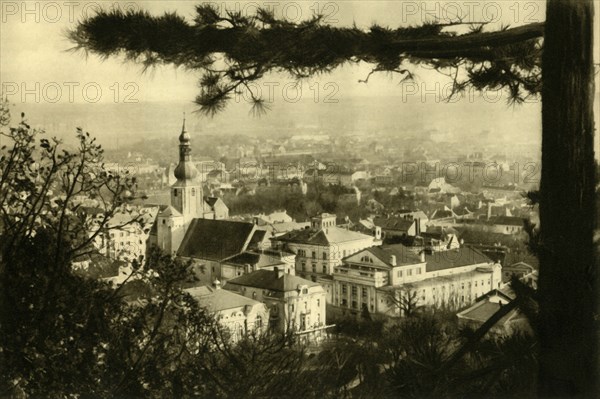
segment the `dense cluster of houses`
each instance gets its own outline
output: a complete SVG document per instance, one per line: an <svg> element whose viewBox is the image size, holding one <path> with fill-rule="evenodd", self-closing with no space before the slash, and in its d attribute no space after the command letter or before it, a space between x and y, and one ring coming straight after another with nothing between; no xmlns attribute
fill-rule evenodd
<svg viewBox="0 0 600 399"><path fill-rule="evenodd" d="M174 181L170 181L170 205L138 207L133 217L131 212L116 215L96 241L103 255L112 259L125 259L124 254L141 260L151 246L192 262L198 285L187 289L190 294L213 312L235 340L247 333L267 330L292 331L304 339L317 339L325 335L328 328L326 313L328 306L352 312L368 312L384 316L399 317L419 307L445 307L459 312L458 317L464 323L483 322L499 306L515 298L508 284L514 274L534 284L536 269L524 261L504 264L465 240L462 231L482 231L508 236L522 234L525 220L510 213L510 206L482 197L465 195L442 178L434 179L422 192L441 204L434 211L413 210L386 211L375 202L369 204L373 209L373 217L354 221L323 212L306 222L296 222L284 211L241 218L230 217L226 204L219 198L204 194L203 183L213 178L226 179L223 169L198 168L198 163L192 161L190 139L184 124L179 140L179 162L173 169ZM354 187L356 182L370 177L367 172L342 169L331 171L316 165L304 174L329 184ZM513 314L503 323L507 330L519 325L520 315ZM141 215L146 229L137 223ZM391 176L391 172L383 172L380 176Z"/></svg>

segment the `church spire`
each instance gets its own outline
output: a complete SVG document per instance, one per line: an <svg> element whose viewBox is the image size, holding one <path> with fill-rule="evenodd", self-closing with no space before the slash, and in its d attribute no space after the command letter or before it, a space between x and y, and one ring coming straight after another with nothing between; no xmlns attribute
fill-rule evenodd
<svg viewBox="0 0 600 399"><path fill-rule="evenodd" d="M189 134L186 130L185 123L185 112L183 118L182 130L179 136L179 163L174 172L176 178L181 181L192 180L197 176L198 172L191 160L191 148L190 143L191 139Z"/></svg>

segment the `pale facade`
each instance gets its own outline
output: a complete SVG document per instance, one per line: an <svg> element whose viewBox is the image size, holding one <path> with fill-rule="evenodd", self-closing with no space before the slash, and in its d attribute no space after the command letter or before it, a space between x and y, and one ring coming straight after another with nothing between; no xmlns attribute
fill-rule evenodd
<svg viewBox="0 0 600 399"><path fill-rule="evenodd" d="M336 227L336 215L323 214L312 219L310 229L293 231L272 239L274 248L286 250L295 253L295 264L296 274L302 277L318 283L326 290L328 304L333 302L333 277L334 268L342 263L342 259L365 248L381 244L381 237L372 236Z"/></svg>
<svg viewBox="0 0 600 399"><path fill-rule="evenodd" d="M267 331L268 327L269 312L265 304L258 301L247 298L230 291L221 289L220 283L218 281L212 286L199 286L184 290L197 300L200 305L213 313L219 323L225 330L229 338L233 341L238 341L248 334L261 334Z"/></svg>
<svg viewBox="0 0 600 399"><path fill-rule="evenodd" d="M146 256L148 243L150 238L150 229L156 218L159 209L156 205L155 207L140 207L133 209L119 211L106 223L106 230L97 235L94 242L100 253L111 259L127 261L142 260Z"/></svg>
<svg viewBox="0 0 600 399"><path fill-rule="evenodd" d="M225 286L225 288L265 304L270 312L270 324L273 329L282 332L291 332L311 338L321 338L326 327L326 302L325 291L319 284L285 273L281 269L272 270L260 270L229 281Z"/></svg>
<svg viewBox="0 0 600 399"><path fill-rule="evenodd" d="M344 259L343 264L335 268L333 277L334 285L333 305L358 311L366 308L371 312L400 317L402 310L398 304L403 297L415 307L428 306L455 309L471 304L477 298L487 292L500 286L501 282L501 266L494 263L482 254L468 247L430 253L421 252L417 254L400 244L368 248Z"/></svg>

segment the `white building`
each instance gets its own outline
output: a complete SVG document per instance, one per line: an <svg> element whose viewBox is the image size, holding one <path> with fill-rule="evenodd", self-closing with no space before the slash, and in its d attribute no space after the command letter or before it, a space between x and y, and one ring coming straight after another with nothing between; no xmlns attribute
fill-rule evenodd
<svg viewBox="0 0 600 399"><path fill-rule="evenodd" d="M365 248L381 244L381 235L372 236L336 227L336 215L328 214L323 214L317 217L312 218L310 228L292 231L277 237L272 238L274 248L296 253L296 274L302 277L318 283L324 288L327 294L327 301L331 304L333 297L333 281L332 276L334 268L342 263L342 259Z"/></svg>
<svg viewBox="0 0 600 399"><path fill-rule="evenodd" d="M221 289L220 282L216 281L212 286L202 286L185 289L185 291L195 298L201 306L212 312L222 327L224 327L231 340L237 341L249 334L261 334L267 331L269 312L266 306L262 303L227 290Z"/></svg>
<svg viewBox="0 0 600 399"><path fill-rule="evenodd" d="M422 306L443 307L457 309L472 303L475 299L494 288L498 288L502 281L501 266L495 263L478 251L468 247L462 247L448 250L416 254L410 249L400 244L367 248L343 259L343 264L336 267L333 275L334 289L333 305L360 311L365 307L371 312L395 316L401 315L404 309L400 304L414 308Z"/></svg>
<svg viewBox="0 0 600 399"><path fill-rule="evenodd" d="M275 268L275 270L260 270L241 276L226 283L225 288L255 300L265 303L270 312L270 324L273 329L282 332L293 332L307 339L318 339L323 337L326 327L326 303L325 292L319 284L284 272L280 269Z"/></svg>

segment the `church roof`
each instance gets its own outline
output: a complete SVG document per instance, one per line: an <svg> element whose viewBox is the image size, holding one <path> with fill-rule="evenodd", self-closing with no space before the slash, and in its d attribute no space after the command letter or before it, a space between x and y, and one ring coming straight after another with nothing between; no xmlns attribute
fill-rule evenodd
<svg viewBox="0 0 600 399"><path fill-rule="evenodd" d="M221 220L203 219L196 218L192 220L178 251L178 256L196 258L216 261L220 261L224 259L243 252L246 248L251 239L254 232L254 225L251 223Z"/></svg>

